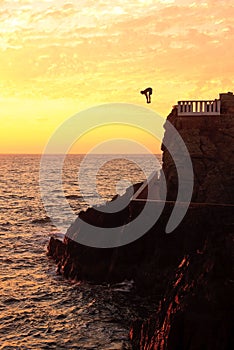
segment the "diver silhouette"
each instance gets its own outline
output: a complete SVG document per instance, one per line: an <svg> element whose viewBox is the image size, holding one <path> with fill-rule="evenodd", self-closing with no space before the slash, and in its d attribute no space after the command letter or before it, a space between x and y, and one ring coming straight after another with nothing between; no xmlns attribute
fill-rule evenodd
<svg viewBox="0 0 234 350"><path fill-rule="evenodd" d="M144 89L146 90L140 91L140 93L145 95L146 97L147 103L151 103L151 99L152 91L153 91L151 87L147 87L149 88Z"/></svg>

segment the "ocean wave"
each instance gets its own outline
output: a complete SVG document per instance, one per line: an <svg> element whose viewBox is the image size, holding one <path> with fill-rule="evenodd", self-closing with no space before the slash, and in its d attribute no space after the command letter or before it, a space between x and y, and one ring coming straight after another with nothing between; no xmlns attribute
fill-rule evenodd
<svg viewBox="0 0 234 350"><path fill-rule="evenodd" d="M2 302L5 304L12 304L20 302L20 300L16 298L12 297L10 297L6 299Z"/></svg>
<svg viewBox="0 0 234 350"><path fill-rule="evenodd" d="M31 223L34 224L43 224L51 222L50 217L46 216L42 218L37 218L32 220Z"/></svg>
<svg viewBox="0 0 234 350"><path fill-rule="evenodd" d="M83 196L79 195L66 195L65 198L68 199L76 200L77 199L83 199Z"/></svg>

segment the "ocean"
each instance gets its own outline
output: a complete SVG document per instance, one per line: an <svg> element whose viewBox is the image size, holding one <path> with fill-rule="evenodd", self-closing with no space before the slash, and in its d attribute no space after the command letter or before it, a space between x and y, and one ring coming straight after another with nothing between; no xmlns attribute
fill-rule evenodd
<svg viewBox="0 0 234 350"><path fill-rule="evenodd" d="M131 318L137 317L142 300L134 292L134 286L132 281L125 281L120 284L111 286L106 284L96 285L85 282L80 282L67 280L56 273L56 265L46 254L46 249L51 235L61 236L65 233L66 225L63 232L59 231L45 210L40 194L39 175L41 157L37 155L0 155L0 289L0 349L98 349L102 350L119 349L130 349L128 334ZM156 168L151 155L129 155L127 160L125 155L94 155L85 163L87 174L85 185L85 197L79 186L78 175L84 156L80 155L68 155L65 160L63 168L63 184L64 196L73 212L77 214L91 205L110 200L117 193L122 194L130 183L136 183L145 179ZM96 174L96 193L93 189L93 184L90 180L89 176L99 163L104 163ZM59 156L53 155L50 160L55 162Z"/></svg>

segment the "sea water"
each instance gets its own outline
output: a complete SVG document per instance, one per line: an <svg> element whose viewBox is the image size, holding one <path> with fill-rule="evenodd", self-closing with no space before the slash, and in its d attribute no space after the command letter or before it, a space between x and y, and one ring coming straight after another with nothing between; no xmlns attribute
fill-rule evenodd
<svg viewBox="0 0 234 350"><path fill-rule="evenodd" d="M111 286L106 284L98 285L82 282L69 281L56 273L55 263L46 254L46 249L51 235L62 236L65 232L58 231L45 209L40 195L39 174L41 157L37 155L0 155L0 308L0 349L113 349L130 348L128 341L128 333L131 319L137 316L137 305L143 303L133 291L134 287L132 281L126 281L121 284ZM63 185L64 195L69 205L76 214L93 204L109 200L117 193L124 193L126 185L144 180L147 174L155 170L155 166L152 162L152 157L147 155L130 155L131 160L113 155L94 155L89 159L90 171L96 168L97 160L102 159L104 164L98 171L96 175L96 192L93 191L93 185L87 180L85 201L79 186L79 168L84 158L82 155L68 155L65 160L63 168ZM56 162L56 155L52 160Z"/></svg>

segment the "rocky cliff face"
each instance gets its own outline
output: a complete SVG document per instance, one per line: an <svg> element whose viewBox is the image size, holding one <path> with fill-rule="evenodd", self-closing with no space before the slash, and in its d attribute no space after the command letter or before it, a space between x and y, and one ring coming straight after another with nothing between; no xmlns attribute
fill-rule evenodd
<svg viewBox="0 0 234 350"><path fill-rule="evenodd" d="M186 232L184 238L177 236L177 229L173 234L176 240L184 240L184 255L176 268L172 267L159 308L151 318L145 321L134 321L130 334L134 350L197 350L201 349L212 350L228 350L234 347L233 339L232 314L230 302L234 293L233 284L233 271L231 267L233 263L233 206L227 203L233 204L234 198L234 188L233 184L234 174L233 140L234 134L234 97L232 93L220 94L221 104L221 115L217 116L204 115L190 116L178 116L177 108L172 109L168 119L178 131L186 144L192 161L194 173L194 184L192 202L204 203L205 210L197 216L195 211L188 221L193 223L191 228L186 220L191 213L191 206L187 213L185 219L180 227L179 232ZM176 200L178 187L177 173L174 159L180 159L180 166L185 167L180 145L171 133L166 121L164 139L173 151L173 158L163 144L163 169L167 184L167 200ZM206 211L209 207L208 203L218 203L217 208L211 206L211 212ZM221 219L221 210L225 216L225 220ZM198 204L198 208L202 209L203 204ZM226 203L223 207L220 203Z"/></svg>
<svg viewBox="0 0 234 350"><path fill-rule="evenodd" d="M192 201L203 203L233 203L234 199L234 189L233 185L234 175L234 159L233 155L234 151L234 112L232 112L234 108L234 96L230 95L226 95L230 98L221 102L221 115L182 116L178 116L177 112L177 108L174 108L168 117L168 121L176 128L184 141L190 155L192 161L194 173L194 187ZM177 194L177 173L175 164L168 150L162 144L163 158L163 171L167 181L168 191L167 200L176 200ZM165 126L165 134L164 138L176 154L180 160L180 166L183 166L183 156L180 145L170 132L166 121Z"/></svg>
<svg viewBox="0 0 234 350"><path fill-rule="evenodd" d="M233 349L232 308L230 304L234 291L232 278L233 274L232 268L234 260L232 255L233 247L233 234L230 215L233 215L233 210L230 212L225 208L226 220L221 224L222 220L217 217L213 220L213 225L203 229L203 238L199 237L197 244L196 249L188 250L179 263L177 268L175 268L167 282L167 286L159 307L151 318L142 322L138 321L134 322L130 333L134 350L196 350L200 349L211 350L229 350ZM190 236L191 232L187 232L188 240ZM195 249L194 239L191 243L192 244ZM208 215L207 219L211 219Z"/></svg>

